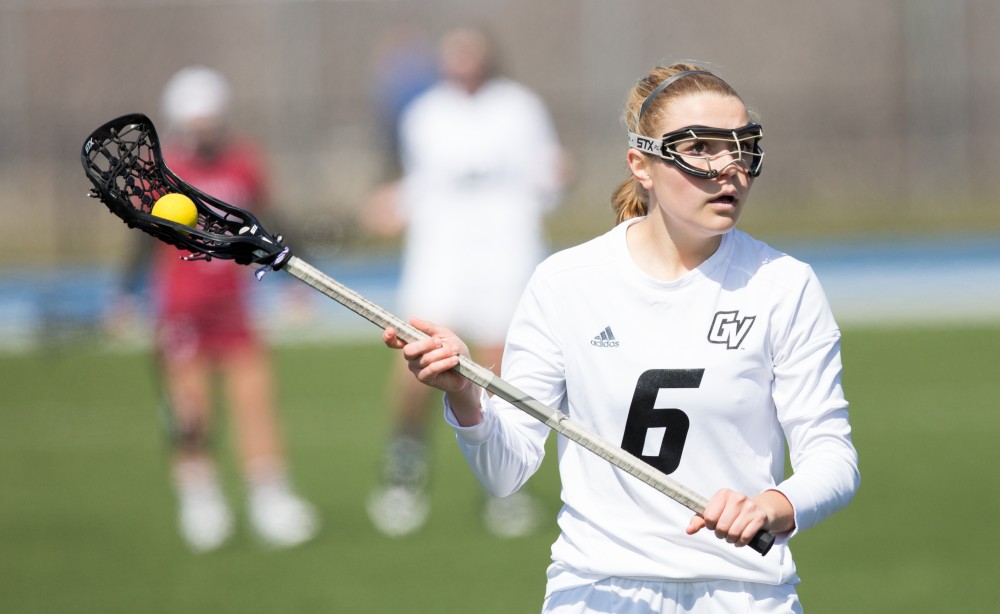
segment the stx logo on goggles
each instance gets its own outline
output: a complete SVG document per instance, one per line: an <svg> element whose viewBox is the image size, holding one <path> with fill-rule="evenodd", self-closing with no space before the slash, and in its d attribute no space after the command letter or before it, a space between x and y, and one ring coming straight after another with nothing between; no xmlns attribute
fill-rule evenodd
<svg viewBox="0 0 1000 614"><path fill-rule="evenodd" d="M658 153L658 150L656 146L656 142L654 140L647 137L635 135L636 144L635 147L643 151L655 152Z"/></svg>

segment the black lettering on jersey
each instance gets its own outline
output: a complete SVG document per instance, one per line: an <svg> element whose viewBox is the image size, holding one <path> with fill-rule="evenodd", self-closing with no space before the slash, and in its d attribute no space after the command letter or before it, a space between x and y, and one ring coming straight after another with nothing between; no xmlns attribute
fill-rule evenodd
<svg viewBox="0 0 1000 614"><path fill-rule="evenodd" d="M629 412L621 445L623 449L666 474L672 473L679 465L690 423L687 413L678 408L656 408L655 403L660 389L699 388L705 369L654 369L642 373L637 382ZM664 428L665 432L658 453L654 455L643 455L647 435L652 428Z"/></svg>
<svg viewBox="0 0 1000 614"><path fill-rule="evenodd" d="M725 344L728 349L737 349L746 337L755 320L755 316L746 316L740 319L738 311L720 311L715 314L708 336L709 343Z"/></svg>

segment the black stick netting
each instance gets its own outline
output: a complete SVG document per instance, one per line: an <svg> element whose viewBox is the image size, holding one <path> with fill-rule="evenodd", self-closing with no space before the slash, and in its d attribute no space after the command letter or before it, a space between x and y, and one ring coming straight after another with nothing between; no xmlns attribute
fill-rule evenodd
<svg viewBox="0 0 1000 614"><path fill-rule="evenodd" d="M132 114L115 119L96 130L85 142L81 157L86 174L94 186L90 194L98 198L130 227L135 227L165 242L190 251L198 257L232 259L241 264L256 262L278 267L288 254L280 236L273 236L266 232L252 214L201 192L175 175L163 162L156 130L149 118L140 114ZM161 196L170 193L181 193L192 199L198 211L197 222L194 228L151 215L151 208Z"/></svg>

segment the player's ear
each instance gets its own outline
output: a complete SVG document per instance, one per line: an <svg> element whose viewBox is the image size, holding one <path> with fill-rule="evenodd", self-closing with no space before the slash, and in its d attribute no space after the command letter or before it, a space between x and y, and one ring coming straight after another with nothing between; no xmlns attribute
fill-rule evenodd
<svg viewBox="0 0 1000 614"><path fill-rule="evenodd" d="M652 181L650 175L648 161L648 157L637 149L631 148L627 150L626 157L627 164L631 172L643 188L648 190L652 188Z"/></svg>

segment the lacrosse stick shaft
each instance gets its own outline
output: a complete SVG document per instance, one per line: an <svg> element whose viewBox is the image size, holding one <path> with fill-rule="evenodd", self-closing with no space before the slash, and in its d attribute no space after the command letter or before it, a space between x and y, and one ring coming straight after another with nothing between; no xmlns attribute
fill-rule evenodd
<svg viewBox="0 0 1000 614"><path fill-rule="evenodd" d="M708 503L706 498L625 451L618 446L579 425L562 412L546 405L497 376L490 370L461 355L457 371L463 376L542 422L550 428L671 498L698 514L704 513ZM281 267L290 274L383 329L391 327L396 329L398 337L408 342L424 339L427 335L294 255ZM749 545L763 555L769 550L775 537L762 530Z"/></svg>

